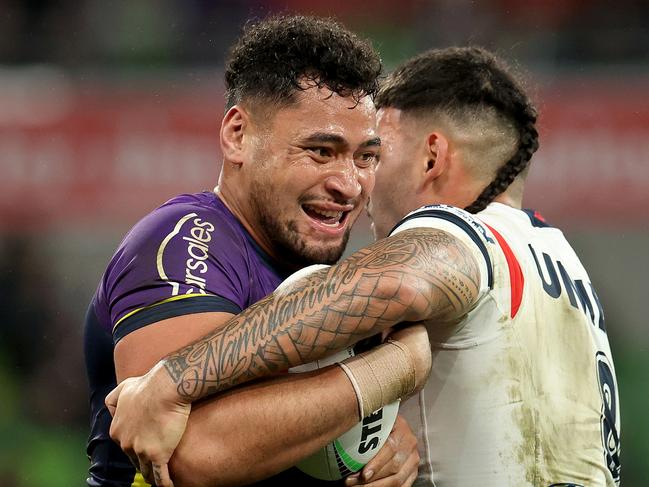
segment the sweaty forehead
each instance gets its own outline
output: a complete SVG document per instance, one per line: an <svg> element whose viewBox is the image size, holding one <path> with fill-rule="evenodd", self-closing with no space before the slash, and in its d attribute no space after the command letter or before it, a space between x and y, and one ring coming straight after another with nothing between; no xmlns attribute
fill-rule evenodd
<svg viewBox="0 0 649 487"><path fill-rule="evenodd" d="M401 110L393 108L380 108L377 113L377 127L380 137L384 140L394 140L403 130L404 115Z"/></svg>
<svg viewBox="0 0 649 487"><path fill-rule="evenodd" d="M338 135L348 139L350 143L361 143L368 139L377 138L376 121L376 110L370 97L366 96L358 100L351 96L342 96L324 87L310 87L297 94L295 103L279 109L276 114L273 126L274 131L289 131L297 136L304 136L311 132L329 133Z"/></svg>
<svg viewBox="0 0 649 487"><path fill-rule="evenodd" d="M393 139L416 140L430 131L434 129L437 125L431 122L431 117L417 112L410 111L406 111L396 108L388 107L386 108L380 108L377 112L377 123L379 134L383 140Z"/></svg>
<svg viewBox="0 0 649 487"><path fill-rule="evenodd" d="M295 109L307 111L312 110L325 110L334 115L343 115L349 113L359 115L375 117L376 113L376 109L370 97L366 96L361 97L360 99L351 95L345 96L335 92L326 87L311 86L296 93L296 102L292 107Z"/></svg>
<svg viewBox="0 0 649 487"><path fill-rule="evenodd" d="M393 129L399 127L406 121L407 117L406 113L401 110L397 108L388 107L386 108L380 108L377 112L377 120L379 127L384 128L388 128Z"/></svg>

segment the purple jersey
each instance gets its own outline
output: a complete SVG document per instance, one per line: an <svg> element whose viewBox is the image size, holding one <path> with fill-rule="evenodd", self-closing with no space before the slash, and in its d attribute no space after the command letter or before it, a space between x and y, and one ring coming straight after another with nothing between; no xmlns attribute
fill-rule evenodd
<svg viewBox="0 0 649 487"><path fill-rule="evenodd" d="M181 195L169 201L146 216L133 227L121 243L112 258L93 298L86 319L84 343L90 390L92 427L87 450L91 462L88 486L131 486L135 472L128 459L109 437L110 416L104 405L104 398L116 384L113 356L114 345L130 332L167 318L202 312L226 312L235 314L272 292L289 273L273 260L259 247L241 224L213 192L204 192L199 194Z"/></svg>
<svg viewBox="0 0 649 487"><path fill-rule="evenodd" d="M95 296L94 307L100 322L108 330L113 330L115 342L135 329L161 319L202 311L224 311L236 314L273 291L283 277L269 258L253 240L241 224L214 193L205 192L199 194L178 196L155 210L138 222L123 240L110 262Z"/></svg>

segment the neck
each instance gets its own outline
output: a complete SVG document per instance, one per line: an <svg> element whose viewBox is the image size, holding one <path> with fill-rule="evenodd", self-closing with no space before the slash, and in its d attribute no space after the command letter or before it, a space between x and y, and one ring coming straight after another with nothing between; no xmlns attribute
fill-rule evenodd
<svg viewBox="0 0 649 487"><path fill-rule="evenodd" d="M220 178L219 183L213 190L216 195L220 198L223 203L242 225L254 240L267 254L276 259L278 258L272 247L255 228L251 223L250 218L246 217L246 212L242 205L239 204L235 192L230 190L229 186L223 183L222 179Z"/></svg>
<svg viewBox="0 0 649 487"><path fill-rule="evenodd" d="M465 208L472 204L479 193L481 186L462 193L454 192L454 194L446 197L430 198L426 199L422 204L435 204L439 203L454 206L460 208ZM522 209L522 191L512 190L509 189L500 194L491 201L496 202L518 209Z"/></svg>
<svg viewBox="0 0 649 487"><path fill-rule="evenodd" d="M520 176L516 178L506 190L495 198L494 197L494 201L500 203L510 206L517 209L522 209L523 192L524 186L524 182Z"/></svg>
<svg viewBox="0 0 649 487"><path fill-rule="evenodd" d="M513 197L506 192L497 196L493 201L518 209L522 209L522 198L517 198Z"/></svg>

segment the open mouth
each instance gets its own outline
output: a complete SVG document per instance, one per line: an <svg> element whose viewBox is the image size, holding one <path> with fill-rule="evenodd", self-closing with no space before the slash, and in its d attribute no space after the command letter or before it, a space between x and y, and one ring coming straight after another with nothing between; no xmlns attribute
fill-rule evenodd
<svg viewBox="0 0 649 487"><path fill-rule="evenodd" d="M323 225L333 228L343 226L350 211L341 211L327 210L306 204L302 204L302 209L309 217Z"/></svg>

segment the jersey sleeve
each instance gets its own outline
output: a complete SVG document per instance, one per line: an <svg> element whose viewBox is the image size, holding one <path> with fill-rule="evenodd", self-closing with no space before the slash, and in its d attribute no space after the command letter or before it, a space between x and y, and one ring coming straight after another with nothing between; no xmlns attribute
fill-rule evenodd
<svg viewBox="0 0 649 487"><path fill-rule="evenodd" d="M103 283L115 343L129 333L146 325L172 317L201 312L218 312L239 313L245 306L248 286L243 285L249 280L249 266L242 234L217 212L187 204L164 206L157 209L135 225L122 242L108 267Z"/></svg>
<svg viewBox="0 0 649 487"><path fill-rule="evenodd" d="M410 213L397 224L389 235L393 235L408 229L425 227L438 229L453 235L467 246L473 254L479 267L481 280L479 296L483 295L493 288L493 267L492 248L495 243L490 231L480 221L464 210L446 205L430 205L421 208Z"/></svg>

